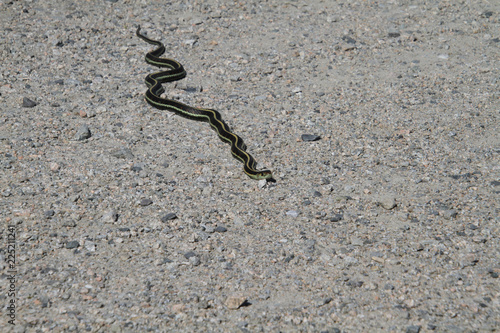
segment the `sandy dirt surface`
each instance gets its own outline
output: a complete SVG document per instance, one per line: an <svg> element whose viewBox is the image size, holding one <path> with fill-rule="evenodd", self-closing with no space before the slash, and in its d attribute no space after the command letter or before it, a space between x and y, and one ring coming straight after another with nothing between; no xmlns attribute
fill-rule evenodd
<svg viewBox="0 0 500 333"><path fill-rule="evenodd" d="M0 243L0 269L1 331L32 332L492 332L500 328L499 157L500 4L495 1L213 1L28 1L0 0ZM144 100L145 76L158 70L143 61L152 47L134 35L138 24L149 37L165 42L167 56L182 62L188 74L184 80L165 85L166 96L194 106L217 109L236 134L242 137L260 166L272 170L277 183L251 180L208 124L191 121L151 107Z"/></svg>

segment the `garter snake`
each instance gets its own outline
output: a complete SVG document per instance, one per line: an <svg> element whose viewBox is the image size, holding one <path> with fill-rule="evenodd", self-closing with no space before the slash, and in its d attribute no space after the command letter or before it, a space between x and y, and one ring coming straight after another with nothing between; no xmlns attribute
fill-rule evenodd
<svg viewBox="0 0 500 333"><path fill-rule="evenodd" d="M268 181L274 181L270 170L256 170L257 163L253 157L246 152L246 146L241 138L232 132L229 127L223 120L219 112L212 109L198 108L187 105L174 100L167 99L160 97L164 90L162 83L170 82L182 79L186 76L186 72L180 63L172 59L164 58L160 58L165 52L165 47L161 42L150 39L140 33L140 26L136 30L136 35L148 43L157 46L156 50L146 53L145 60L147 63L158 67L167 68L166 70L147 75L145 81L148 88L145 94L146 101L152 106L161 110L167 110L185 118L209 123L212 128L216 131L221 140L225 141L231 145L231 152L233 156L244 164L243 170L250 178L258 180L265 179Z"/></svg>

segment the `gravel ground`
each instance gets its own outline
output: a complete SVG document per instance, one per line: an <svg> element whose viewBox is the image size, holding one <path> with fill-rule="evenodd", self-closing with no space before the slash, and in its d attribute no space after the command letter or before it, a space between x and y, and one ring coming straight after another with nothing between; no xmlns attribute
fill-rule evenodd
<svg viewBox="0 0 500 333"><path fill-rule="evenodd" d="M489 332L500 328L499 161L499 83L500 3L495 1L307 1L303 0L195 1L30 1L0 0L0 165L1 267L0 297L2 304L0 327L17 332L402 332ZM277 183L250 180L208 124L193 122L151 107L143 100L145 75L158 70L144 63L144 54L153 48L134 35L138 23L146 34L165 43L168 55L185 65L187 79L166 86L167 96L192 105L218 109L232 129L243 138L259 165L273 170ZM8 224L16 228L15 298L8 296L11 275L7 261ZM15 326L10 325L6 305L15 299Z"/></svg>

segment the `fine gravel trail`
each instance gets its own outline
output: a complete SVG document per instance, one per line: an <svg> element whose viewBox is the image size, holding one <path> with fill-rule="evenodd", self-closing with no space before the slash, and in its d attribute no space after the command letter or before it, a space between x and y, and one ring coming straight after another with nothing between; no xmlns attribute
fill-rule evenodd
<svg viewBox="0 0 500 333"><path fill-rule="evenodd" d="M0 332L494 332L500 330L500 225L498 201L500 190L500 86L500 1L372 1L282 0L131 1L0 0L0 259ZM210 126L150 107L144 100L146 76L159 70L145 63L145 54L155 48L134 35L138 24L148 37L165 43L165 56L181 62L188 73L186 79L165 85L165 97L196 107L215 109L244 142L260 168L272 170L276 183L252 180Z"/></svg>

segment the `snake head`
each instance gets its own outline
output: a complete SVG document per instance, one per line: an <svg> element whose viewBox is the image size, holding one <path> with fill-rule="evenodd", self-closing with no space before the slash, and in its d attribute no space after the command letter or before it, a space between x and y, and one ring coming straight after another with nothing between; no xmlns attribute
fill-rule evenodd
<svg viewBox="0 0 500 333"><path fill-rule="evenodd" d="M272 172L269 170L263 170L252 174L248 174L252 179L259 180L264 179L269 182L276 182L276 181L273 177Z"/></svg>

